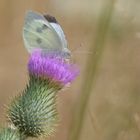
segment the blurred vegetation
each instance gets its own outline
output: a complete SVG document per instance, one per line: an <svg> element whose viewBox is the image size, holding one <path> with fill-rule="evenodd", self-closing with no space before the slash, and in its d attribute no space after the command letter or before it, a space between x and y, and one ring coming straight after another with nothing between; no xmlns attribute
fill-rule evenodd
<svg viewBox="0 0 140 140"><path fill-rule="evenodd" d="M3 106L11 101L11 96L17 95L19 91L21 91L25 85L26 81L28 80L26 67L28 55L23 45L22 36L22 29L25 12L30 9L38 11L43 13L47 12L55 16L64 29L69 45L69 46L73 53L73 60L79 65L81 72L80 76L71 87L71 88L59 94L58 108L61 116L61 122L56 135L51 137L50 140L66 140L70 138L74 140L76 137L80 140L134 140L140 140L140 78L140 63L140 0L114 0L113 8L107 21L105 17L106 13L105 11L109 11L110 7L108 4L109 0L79 0L75 1L73 0L69 1L47 0L42 1L38 0L23 0L25 1L17 0L10 1L6 0L0 0L0 14L1 18L0 27L0 89L0 109L1 111L0 116L2 125L6 123L5 111L4 113L5 108ZM78 128L76 136L70 137L73 132L73 130ZM95 56L97 46L102 46L101 52L99 51ZM87 81L88 76L84 76L93 72L93 68L95 70L94 75L92 73L89 80ZM88 84L87 88L83 89L83 83ZM81 99L88 103L82 105ZM76 114L78 114L78 121L75 121ZM81 110L80 105L84 111L84 112L79 113ZM74 114L75 108L79 110ZM86 63L90 58L90 64ZM85 96L89 96L89 101ZM95 59L96 57L100 56L99 59ZM104 16L101 18L102 12ZM92 89L92 93L88 91ZM94 48L90 48L91 45ZM95 81L93 83L91 79ZM102 21L98 19L103 19Z"/></svg>

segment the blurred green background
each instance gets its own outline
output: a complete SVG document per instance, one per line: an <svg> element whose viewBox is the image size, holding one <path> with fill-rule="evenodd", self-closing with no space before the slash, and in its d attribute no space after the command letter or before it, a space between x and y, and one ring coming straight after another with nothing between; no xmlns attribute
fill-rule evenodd
<svg viewBox="0 0 140 140"><path fill-rule="evenodd" d="M85 78L88 73L86 66L88 65L87 58L94 54L95 52L90 51L90 47L95 47L94 45L99 37L99 23L105 23L98 20L105 15L102 14L109 8L107 3L111 3L113 0L70 0L72 1L64 0L46 0L42 1L38 0L11 0L13 1L5 0L1 0L0 3L0 121L2 126L6 126L6 110L5 105L7 106L11 101L14 96L19 94L23 90L28 79L27 68L28 54L23 44L22 33L22 29L24 21L24 17L27 10L34 10L43 13L48 13L56 17L58 21L62 26L67 38L70 50L72 51L73 61L78 64L80 71L80 75L74 83L68 88L60 93L58 97L58 108L61 120L56 132L54 136L47 139L52 140L68 140L72 132L72 128L71 125L76 125L77 121L73 121L75 116L73 112L76 107L78 106L81 95L81 87L83 82L87 82ZM82 124L83 124L79 135L79 140L140 140L140 0L114 0L112 11L107 31L105 35L105 40L102 44L104 47L94 78L93 87L88 102ZM94 64L94 60L90 60ZM82 119L80 115L78 119Z"/></svg>

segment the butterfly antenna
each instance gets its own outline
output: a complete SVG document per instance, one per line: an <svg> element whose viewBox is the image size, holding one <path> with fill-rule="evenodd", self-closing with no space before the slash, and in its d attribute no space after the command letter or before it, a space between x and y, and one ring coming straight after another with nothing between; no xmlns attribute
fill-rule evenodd
<svg viewBox="0 0 140 140"><path fill-rule="evenodd" d="M85 49L84 45L82 43L75 49L73 49L71 50L73 54L85 54L89 55L93 54L93 52L86 50L81 50L84 48Z"/></svg>

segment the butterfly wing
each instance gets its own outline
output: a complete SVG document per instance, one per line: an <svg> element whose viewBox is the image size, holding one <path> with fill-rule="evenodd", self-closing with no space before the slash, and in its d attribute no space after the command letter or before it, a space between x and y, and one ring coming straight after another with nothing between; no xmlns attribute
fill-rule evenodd
<svg viewBox="0 0 140 140"><path fill-rule="evenodd" d="M69 49L68 48L67 42L65 36L65 35L60 25L55 23L50 23L59 36L61 40L63 48L64 55L66 56L70 56L71 54L69 53L71 53Z"/></svg>
<svg viewBox="0 0 140 140"><path fill-rule="evenodd" d="M29 11L26 16L25 18L25 22L23 30L23 37L26 49L27 49L30 54L34 49L40 49L45 52L63 52L63 50L64 46L62 41L58 34L48 21L41 15L37 13L30 11Z"/></svg>

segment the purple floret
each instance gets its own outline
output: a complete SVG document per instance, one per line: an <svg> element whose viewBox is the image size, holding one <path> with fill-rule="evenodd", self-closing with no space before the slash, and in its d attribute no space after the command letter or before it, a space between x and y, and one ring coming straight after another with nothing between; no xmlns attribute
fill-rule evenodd
<svg viewBox="0 0 140 140"><path fill-rule="evenodd" d="M41 77L52 80L53 82L57 82L61 84L65 85L72 82L75 79L79 72L75 65L67 63L66 61L61 58L56 57L51 55L42 55L41 50L40 52L39 50L32 53L29 59L28 66L29 73L35 76Z"/></svg>

